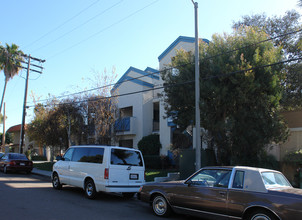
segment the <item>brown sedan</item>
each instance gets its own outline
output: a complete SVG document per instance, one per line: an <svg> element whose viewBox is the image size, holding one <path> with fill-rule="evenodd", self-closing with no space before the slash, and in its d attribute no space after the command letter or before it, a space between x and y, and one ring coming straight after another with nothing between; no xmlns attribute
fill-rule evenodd
<svg viewBox="0 0 302 220"><path fill-rule="evenodd" d="M24 154L14 153L5 153L0 159L0 169L5 173L7 173L9 171L24 171L27 173L31 173L31 172L33 168L33 162L28 159Z"/></svg>
<svg viewBox="0 0 302 220"><path fill-rule="evenodd" d="M154 213L158 216L168 216L173 211L177 213L189 214L212 219L233 219L256 220L302 220L302 189L293 188L285 177L279 171L258 168L246 167L238 167L205 167L195 173L185 181L178 181L147 184L141 187L139 197L142 201L150 203Z"/></svg>

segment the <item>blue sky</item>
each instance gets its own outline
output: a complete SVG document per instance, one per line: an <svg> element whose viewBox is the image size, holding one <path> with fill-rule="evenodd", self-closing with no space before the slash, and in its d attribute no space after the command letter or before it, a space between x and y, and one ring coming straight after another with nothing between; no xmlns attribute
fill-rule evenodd
<svg viewBox="0 0 302 220"><path fill-rule="evenodd" d="M90 87L83 78L93 77L93 70L103 72L105 68L109 74L114 66L118 75L117 81L127 70L131 66L144 70L147 66L158 69L158 56L179 36L189 36L194 37L194 8L191 0L80 0L8 0L0 0L1 11L0 16L1 23L0 40L1 44L12 43L19 45L21 50L25 53L41 59L45 59L43 74L30 72L28 94L32 92L43 100L50 94L54 96L76 92ZM261 13L265 13L269 16L275 15L280 16L284 15L286 11L294 9L301 12L297 5L298 0L213 0L209 1L197 0L199 4L199 37L211 40L211 36L215 33L231 32L232 21L237 21L244 15L249 15ZM5 98L7 119L6 128L21 123L26 71L24 69L20 74L9 81ZM4 82L4 73L0 72L0 90L1 96ZM27 124L32 118L32 109L28 109L26 120ZM32 105L32 99L28 96L28 105Z"/></svg>

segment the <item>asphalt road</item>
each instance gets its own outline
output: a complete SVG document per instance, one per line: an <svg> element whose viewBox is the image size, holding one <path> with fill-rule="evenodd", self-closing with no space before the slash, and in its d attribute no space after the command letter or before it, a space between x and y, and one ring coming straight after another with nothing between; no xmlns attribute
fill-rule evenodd
<svg viewBox="0 0 302 220"><path fill-rule="evenodd" d="M76 219L91 220L95 219L99 220L106 219L114 220L141 219L145 220L154 219L160 220L161 218L154 216L149 205L141 202L135 198L130 199L126 199L118 195L100 193L95 200L90 200L85 197L82 189L69 186L64 186L62 190L55 190L53 189L49 178L44 177L32 174L30 175L19 173L15 173L5 174L0 171L0 205L1 203L0 219L13 220L18 220L22 219L29 220L78 220ZM173 214L169 219L174 220L188 220L199 219L194 217Z"/></svg>

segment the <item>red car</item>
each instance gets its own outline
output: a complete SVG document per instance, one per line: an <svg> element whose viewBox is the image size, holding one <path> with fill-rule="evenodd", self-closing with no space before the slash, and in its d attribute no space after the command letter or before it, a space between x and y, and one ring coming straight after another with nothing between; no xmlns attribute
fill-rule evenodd
<svg viewBox="0 0 302 220"><path fill-rule="evenodd" d="M33 162L28 159L24 154L14 153L5 153L0 159L0 169L5 173L7 173L9 171L24 171L29 174L32 171L33 167Z"/></svg>

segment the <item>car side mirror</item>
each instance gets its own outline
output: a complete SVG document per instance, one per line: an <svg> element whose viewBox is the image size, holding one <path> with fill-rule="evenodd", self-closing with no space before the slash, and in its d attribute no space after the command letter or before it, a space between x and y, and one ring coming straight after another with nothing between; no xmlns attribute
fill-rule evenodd
<svg viewBox="0 0 302 220"><path fill-rule="evenodd" d="M58 161L63 160L65 159L61 156L57 156L56 159Z"/></svg>
<svg viewBox="0 0 302 220"><path fill-rule="evenodd" d="M190 180L189 180L185 182L186 185L191 186L192 185L192 181Z"/></svg>

